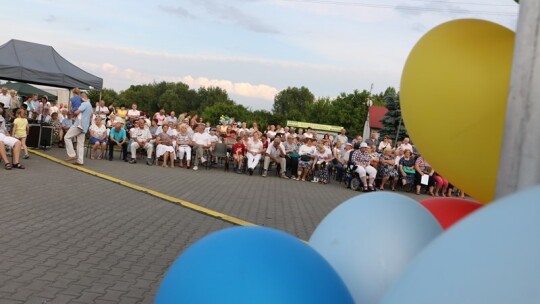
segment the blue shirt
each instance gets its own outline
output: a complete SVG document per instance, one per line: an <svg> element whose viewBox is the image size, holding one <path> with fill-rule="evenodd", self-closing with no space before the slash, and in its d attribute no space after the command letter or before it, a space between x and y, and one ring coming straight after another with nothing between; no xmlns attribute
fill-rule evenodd
<svg viewBox="0 0 540 304"><path fill-rule="evenodd" d="M127 137L126 130L123 128L122 128L118 131L116 131L116 128L111 128L110 131L109 136L115 139L116 141L121 142Z"/></svg>
<svg viewBox="0 0 540 304"><path fill-rule="evenodd" d="M71 103L71 108L72 112L74 112L79 109L79 108L82 103L82 97L80 96L74 96L70 99Z"/></svg>
<svg viewBox="0 0 540 304"><path fill-rule="evenodd" d="M90 101L86 101L88 102L84 102L80 105L79 109L81 112L82 119L80 120L82 121L81 126L83 127L83 131L84 133L88 132L88 131L90 124L90 119L93 112L93 109L91 104ZM74 124L76 126L78 126L78 118L76 118Z"/></svg>
<svg viewBox="0 0 540 304"><path fill-rule="evenodd" d="M72 125L72 119L70 118L65 118L62 122L63 129L64 128L70 128Z"/></svg>

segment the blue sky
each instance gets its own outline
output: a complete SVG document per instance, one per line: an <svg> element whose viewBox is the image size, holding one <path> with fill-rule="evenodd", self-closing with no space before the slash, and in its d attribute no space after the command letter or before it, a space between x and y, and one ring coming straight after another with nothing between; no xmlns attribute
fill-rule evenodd
<svg viewBox="0 0 540 304"><path fill-rule="evenodd" d="M104 86L118 91L127 89L131 84L140 84L155 81L182 81L194 88L202 86L219 86L227 90L232 99L253 109L271 109L274 95L289 86L306 86L318 97L334 97L343 92L368 89L373 82L375 92L383 91L388 86L398 87L402 68L409 52L422 35L438 24L458 18L476 18L490 20L515 30L519 6L511 0L253 0L114 1L20 0L3 3L2 29L0 43L13 38L50 45L71 62L104 79Z"/></svg>

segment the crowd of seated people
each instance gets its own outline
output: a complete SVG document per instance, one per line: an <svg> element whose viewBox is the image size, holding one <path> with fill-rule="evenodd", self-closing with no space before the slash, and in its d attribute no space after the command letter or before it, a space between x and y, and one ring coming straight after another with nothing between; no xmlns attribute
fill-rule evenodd
<svg viewBox="0 0 540 304"><path fill-rule="evenodd" d="M165 168L177 167L198 170L198 165L216 161L213 152L218 144L226 145L227 155L234 172L253 175L258 167L262 177L266 177L271 165L276 165L276 175L287 179L317 182L321 184L328 184L332 177L339 182L346 180L346 175L357 179L363 191L402 189L420 194L423 185L429 195L446 196L451 194L454 187L433 169L425 159L414 150L408 138L394 144L388 135L379 140L376 132L364 140L361 135L350 137L343 128L339 134L318 133L310 128L304 129L278 125L269 125L264 132L256 122L249 127L245 122L236 122L232 117L213 124L196 115L192 117L185 113L176 116L176 112L163 109L152 115L142 112L133 103L129 109L123 104L117 108L102 101L96 102L88 137L91 148L90 159L113 159L114 150L121 150L121 159L132 164L137 163L137 155L146 154L146 165L153 165L157 158ZM28 123L21 120L31 117L52 126L62 148L64 132L73 124L73 117L67 108L49 103L45 97L38 101L37 96L32 96L18 108L8 109L10 118L17 119L17 132L6 134L18 141L26 159L28 153L24 141L24 127ZM15 145L14 141L8 140L4 143ZM21 166L17 158L16 165Z"/></svg>

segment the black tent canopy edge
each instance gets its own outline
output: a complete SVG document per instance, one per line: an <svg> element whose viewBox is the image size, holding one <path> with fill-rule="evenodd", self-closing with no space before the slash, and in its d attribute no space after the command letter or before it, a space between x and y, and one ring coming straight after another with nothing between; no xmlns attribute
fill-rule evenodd
<svg viewBox="0 0 540 304"><path fill-rule="evenodd" d="M0 79L22 82L69 89L76 87L87 90L90 89L101 91L103 86L103 79L89 73L74 65L60 55L53 47L45 45L12 39L0 47Z"/></svg>

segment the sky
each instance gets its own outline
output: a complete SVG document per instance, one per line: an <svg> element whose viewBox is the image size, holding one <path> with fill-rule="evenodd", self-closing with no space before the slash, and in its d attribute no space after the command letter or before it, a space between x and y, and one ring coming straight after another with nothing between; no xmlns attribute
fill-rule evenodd
<svg viewBox="0 0 540 304"><path fill-rule="evenodd" d="M399 88L400 76L407 56L415 44L424 34L437 25L454 19L471 18L489 20L515 30L517 22L519 6L512 0L229 0L196 0L114 1L21 0L2 2L2 31L0 35L0 44L15 39L50 45L65 58L85 70L104 79L104 86L120 92L132 85L164 81L183 82L194 88L216 86L225 89L233 100L254 110L260 109L271 110L275 94L288 87L306 86L316 97L334 98L343 92L349 93L355 90L369 90L373 83L373 93L383 92L389 86Z"/></svg>

